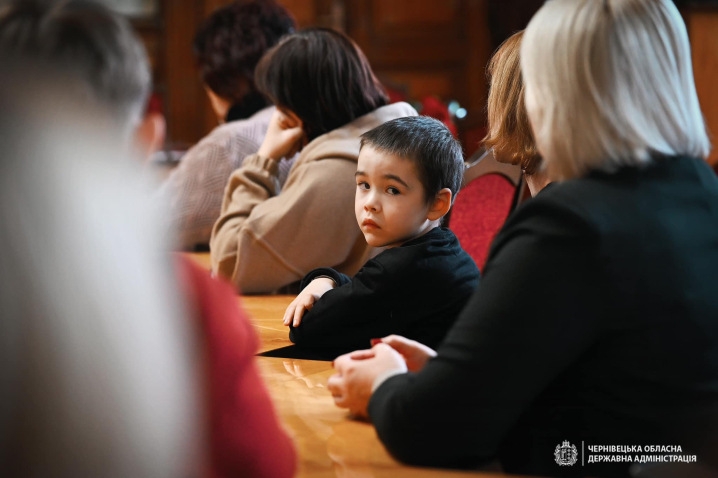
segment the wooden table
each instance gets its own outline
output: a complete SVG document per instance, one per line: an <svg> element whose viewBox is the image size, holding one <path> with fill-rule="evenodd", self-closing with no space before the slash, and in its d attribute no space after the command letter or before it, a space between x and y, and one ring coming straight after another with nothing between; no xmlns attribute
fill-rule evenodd
<svg viewBox="0 0 718 478"><path fill-rule="evenodd" d="M293 438L299 457L299 477L313 478L326 477L345 477L362 478L395 477L476 476L493 477L506 476L499 473L464 473L404 466L390 457L379 440L372 425L349 418L346 411L335 406L326 386L327 380L333 373L331 362L289 359L270 357L257 357L258 366L280 417L289 435ZM238 298L240 304L249 314L256 331L261 339L260 353L291 345L288 339L288 329L282 323L283 315L293 296L270 295L266 296L244 296ZM209 268L209 254L196 253L187 255L203 267Z"/></svg>
<svg viewBox="0 0 718 478"><path fill-rule="evenodd" d="M293 300L293 296L267 295L265 296L248 296L238 297L238 301L241 307L249 313L256 331L261 338L260 353L291 345L288 336L288 328L283 325L281 320L288 305ZM209 253L186 253L185 255L205 270L210 270L210 260Z"/></svg>

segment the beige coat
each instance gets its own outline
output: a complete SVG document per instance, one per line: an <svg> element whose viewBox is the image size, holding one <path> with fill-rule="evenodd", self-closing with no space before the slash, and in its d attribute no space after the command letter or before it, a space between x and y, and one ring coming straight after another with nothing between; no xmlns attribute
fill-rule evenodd
<svg viewBox="0 0 718 478"><path fill-rule="evenodd" d="M367 245L356 221L354 210L355 183L354 176L359 149L359 135L389 120L418 114L407 103L397 103L382 107L314 140L305 147L289 173L286 184L280 193L278 182L278 166L275 160L255 155L248 156L241 167L232 174L226 187L220 217L213 229L210 245L213 272L232 281L242 293L267 293L297 281L314 268L330 267L352 276L378 251Z"/></svg>

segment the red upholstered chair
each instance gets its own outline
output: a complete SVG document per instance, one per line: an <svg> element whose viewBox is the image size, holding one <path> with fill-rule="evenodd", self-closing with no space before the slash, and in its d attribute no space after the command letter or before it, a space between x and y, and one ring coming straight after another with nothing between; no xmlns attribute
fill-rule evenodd
<svg viewBox="0 0 718 478"><path fill-rule="evenodd" d="M465 185L458 195L452 208L448 225L458 238L463 249L467 251L474 260L479 268L483 269L492 241L504 223L514 205L517 189L521 181L521 172L518 167L499 163L489 153L470 166L465 173Z"/></svg>

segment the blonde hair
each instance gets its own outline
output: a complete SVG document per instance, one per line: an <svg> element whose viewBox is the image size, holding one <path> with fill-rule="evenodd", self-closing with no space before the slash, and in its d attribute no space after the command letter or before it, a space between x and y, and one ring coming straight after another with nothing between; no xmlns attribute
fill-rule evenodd
<svg viewBox="0 0 718 478"><path fill-rule="evenodd" d="M521 62L526 89L527 107L537 144L552 178L565 179L581 176L593 169L611 172L622 166L637 166L649 162L651 157L684 155L705 158L711 149L694 84L689 43L685 25L671 0L549 0L530 21L521 50Z"/></svg>
<svg viewBox="0 0 718 478"><path fill-rule="evenodd" d="M540 164L541 158L535 144L524 101L525 89L521 76L520 59L520 47L524 32L520 31L511 36L497 49L488 66L488 73L491 79L491 85L487 104L488 114L488 133L483 142L487 149L492 148L497 161L518 165L528 174L533 174Z"/></svg>

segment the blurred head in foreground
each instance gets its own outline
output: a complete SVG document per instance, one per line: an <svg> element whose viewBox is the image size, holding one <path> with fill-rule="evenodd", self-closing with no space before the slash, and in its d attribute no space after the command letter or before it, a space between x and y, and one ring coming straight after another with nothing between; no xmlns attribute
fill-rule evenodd
<svg viewBox="0 0 718 478"><path fill-rule="evenodd" d="M548 181L541 167L541 157L536 147L525 105L525 88L521 75L520 48L524 32L520 31L511 36L497 49L488 66L488 73L490 77L490 90L488 100L488 133L484 140L485 149L491 149L497 161L520 166L531 192L534 196L545 186Z"/></svg>
<svg viewBox="0 0 718 478"><path fill-rule="evenodd" d="M186 476L196 464L197 403L193 362L194 346L183 311L177 304L175 283L156 218L146 206L150 194L140 186L138 164L120 157L122 148L114 130L105 128L104 112L63 96L72 82L41 67L15 69L3 58L3 77L0 81L0 206L0 250L4 251L0 273L0 416L0 468L13 476ZM52 78L52 85L32 78Z"/></svg>
<svg viewBox="0 0 718 478"><path fill-rule="evenodd" d="M195 345L183 310L178 303L174 277L154 212L147 206L150 192L142 187L137 162L127 160L127 129L140 118L145 95L142 65L132 65L112 56L116 52L128 52L124 26L107 18L105 10L85 2L69 1L43 11L32 2L0 8L0 146L3 153L0 163L0 250L4 251L0 274L0 424L0 468L11 476L194 476L201 459L201 430L195 372ZM112 40L89 24L94 22L119 35ZM102 54L85 48L103 49ZM86 7L85 14L72 17Z"/></svg>
<svg viewBox="0 0 718 478"><path fill-rule="evenodd" d="M148 59L143 45L126 20L98 3L88 0L70 0L59 2L36 0L15 0L0 6L0 52L23 61L35 61L48 64L48 71L56 70L76 79L63 94L91 101L106 109L105 116L113 123L109 126L120 132L126 146L136 149L145 157L162 145L165 133L164 118L158 114L146 114L147 101L152 85Z"/></svg>
<svg viewBox="0 0 718 478"><path fill-rule="evenodd" d="M623 166L639 166L658 156L676 156L707 157L710 146L694 83L689 42L685 25L675 5L669 0L608 0L598 1L550 0L531 20L521 47L521 66L526 89L526 104L539 152L545 161L550 179L567 179L582 176L591 170L612 172Z"/></svg>

